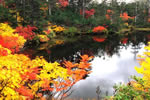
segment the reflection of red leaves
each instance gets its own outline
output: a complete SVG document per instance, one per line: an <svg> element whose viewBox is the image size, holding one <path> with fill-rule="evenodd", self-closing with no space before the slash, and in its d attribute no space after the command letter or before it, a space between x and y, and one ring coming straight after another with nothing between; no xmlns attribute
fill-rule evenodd
<svg viewBox="0 0 150 100"><path fill-rule="evenodd" d="M104 42L106 38L94 37L93 36L93 40L97 42Z"/></svg>
<svg viewBox="0 0 150 100"><path fill-rule="evenodd" d="M150 35L147 35L147 39L150 40Z"/></svg>
<svg viewBox="0 0 150 100"><path fill-rule="evenodd" d="M46 50L46 51L49 55L51 52L50 50Z"/></svg>
<svg viewBox="0 0 150 100"><path fill-rule="evenodd" d="M128 38L123 38L121 41L122 44L126 44L128 40Z"/></svg>
<svg viewBox="0 0 150 100"><path fill-rule="evenodd" d="M32 58L35 52L35 50L30 49L26 49L28 50L24 50L24 51L20 53L23 54L29 57L30 58Z"/></svg>
<svg viewBox="0 0 150 100"><path fill-rule="evenodd" d="M31 90L24 86L22 86L19 88L15 90L18 92L22 95L28 97L29 99L33 99L33 95Z"/></svg>

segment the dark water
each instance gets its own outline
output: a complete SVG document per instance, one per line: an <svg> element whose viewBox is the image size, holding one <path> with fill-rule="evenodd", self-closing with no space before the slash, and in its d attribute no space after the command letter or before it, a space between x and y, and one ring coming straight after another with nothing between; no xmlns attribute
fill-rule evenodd
<svg viewBox="0 0 150 100"><path fill-rule="evenodd" d="M78 82L73 86L72 90L74 91L69 98L75 98L73 99L78 100L81 98L85 100L87 100L93 98L97 99L97 94L96 92L99 86L100 92L100 96L102 99L105 95L109 96L113 95L113 90L114 92L113 86L120 83L124 84L129 82L130 80L130 76L132 75L141 76L135 71L134 67L139 65L136 59L138 54L142 54L144 50L144 47L150 39L150 37L149 33L139 32L138 33L134 33L120 36L121 35L111 35L106 37L105 41L101 42L94 41L92 37L90 36L86 36L80 37L79 36L77 40L72 42L70 41L60 45L52 46L54 47L49 47L49 44L46 44L46 48L42 50L34 50L34 53L32 49L31 48L30 54L32 50L32 56L44 56L46 60L52 62L56 61L60 62L64 60L68 60L74 62L78 59L79 59L80 55L87 54L90 56L94 56L94 59L91 61L92 65L92 73L84 80L82 80ZM122 38L127 38L127 41L122 42Z"/></svg>

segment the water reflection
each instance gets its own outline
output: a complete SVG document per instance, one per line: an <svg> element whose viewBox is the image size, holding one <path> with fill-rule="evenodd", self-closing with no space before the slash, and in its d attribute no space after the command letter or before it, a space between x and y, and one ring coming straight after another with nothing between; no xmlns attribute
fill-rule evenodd
<svg viewBox="0 0 150 100"><path fill-rule="evenodd" d="M76 100L78 100L78 98L83 98L86 100L89 98L97 98L96 88L99 86L101 91L100 95L100 99L101 98L107 95L113 95L113 87L115 83L125 83L129 82L130 79L129 79L131 75L141 76L135 71L134 66L139 66L138 62L135 59L136 55L138 54L142 54L142 53L144 50L144 44L140 44L139 46L133 47L132 48L132 44L130 44L127 48L123 47L120 51L120 55L115 54L111 57L105 54L105 59L102 58L104 57L95 57L93 61L92 62L92 71L93 71L86 80L79 81L74 87L75 91L74 92L71 96L71 98L76 98ZM135 53L134 52L135 50L139 51Z"/></svg>
<svg viewBox="0 0 150 100"><path fill-rule="evenodd" d="M100 94L99 98L102 98L107 95L112 95L113 93L113 87L115 83L121 83L119 82L126 83L130 81L129 76L134 75L141 76L134 71L134 66L139 66L138 62L136 60L137 54L141 54L144 50L144 47L150 39L150 38L149 34L145 33L131 33L133 34L128 34L128 36L123 36L115 34L115 35L108 36L105 40L100 42L94 41L91 37L85 36L83 37L79 37L77 41L71 42L66 42L65 44L53 46L54 47L49 47L49 44L46 44L46 49L40 50L34 48L34 51L33 49L28 53L32 52L32 59L36 56L44 56L45 59L51 62L57 61L60 62L64 60L68 60L72 62L78 62L80 55L86 54L90 55L94 55L95 57L92 61L92 70L93 72L85 79L87 80L82 80L78 82L74 85L74 91L70 97L68 98L75 98L75 100L79 100L81 98L88 100L87 98L95 98L99 97L96 95ZM98 91L98 85L100 90L100 91L96 93L97 89Z"/></svg>

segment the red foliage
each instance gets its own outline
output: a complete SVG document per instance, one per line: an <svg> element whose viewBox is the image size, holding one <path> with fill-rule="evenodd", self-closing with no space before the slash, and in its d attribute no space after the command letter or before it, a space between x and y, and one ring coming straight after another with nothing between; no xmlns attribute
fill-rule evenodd
<svg viewBox="0 0 150 100"><path fill-rule="evenodd" d="M1 49L0 50L0 56L7 56L8 54L7 50Z"/></svg>
<svg viewBox="0 0 150 100"><path fill-rule="evenodd" d="M94 27L93 32L95 32L96 33L105 31L107 29L103 26L96 26L98 27Z"/></svg>
<svg viewBox="0 0 150 100"><path fill-rule="evenodd" d="M121 41L122 44L126 44L128 40L128 38L123 38Z"/></svg>
<svg viewBox="0 0 150 100"><path fill-rule="evenodd" d="M28 25L27 27L21 27L23 26L16 27L16 32L20 35L22 36L26 39L31 40L35 37L35 33L32 31L38 29L36 27L32 27Z"/></svg>
<svg viewBox="0 0 150 100"><path fill-rule="evenodd" d="M1 4L3 0L0 0L0 2Z"/></svg>
<svg viewBox="0 0 150 100"><path fill-rule="evenodd" d="M104 42L105 40L105 38L96 37L92 37L94 41L99 42Z"/></svg>
<svg viewBox="0 0 150 100"><path fill-rule="evenodd" d="M93 14L94 16L95 10L96 9L93 9L89 10L85 10L84 14L85 12L85 18L88 18L92 16ZM83 10L80 10L80 15L83 15Z"/></svg>
<svg viewBox="0 0 150 100"><path fill-rule="evenodd" d="M10 49L12 52L13 53L20 51L19 50L19 46L17 42L15 42L19 39L17 37L11 36L6 36L4 37L0 35L0 45L1 45L6 48Z"/></svg>
<svg viewBox="0 0 150 100"><path fill-rule="evenodd" d="M41 69L37 67L36 68L32 68L28 69L29 71L22 75L21 76L22 79L25 80L36 80L37 78L37 74L41 72L40 71Z"/></svg>
<svg viewBox="0 0 150 100"><path fill-rule="evenodd" d="M60 3L61 7L67 7L69 4L68 0L59 0L59 5Z"/></svg>

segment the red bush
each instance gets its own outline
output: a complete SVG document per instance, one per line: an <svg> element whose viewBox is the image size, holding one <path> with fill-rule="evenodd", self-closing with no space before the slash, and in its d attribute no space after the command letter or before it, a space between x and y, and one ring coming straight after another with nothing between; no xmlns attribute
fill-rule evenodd
<svg viewBox="0 0 150 100"><path fill-rule="evenodd" d="M96 26L98 27L94 27L93 31L94 33L103 32L107 30L105 27L101 26Z"/></svg>
<svg viewBox="0 0 150 100"><path fill-rule="evenodd" d="M27 27L21 27L23 26L16 27L16 32L20 35L24 37L24 38L28 40L32 40L35 36L35 33L32 31L38 29L36 27L32 27L28 25Z"/></svg>

